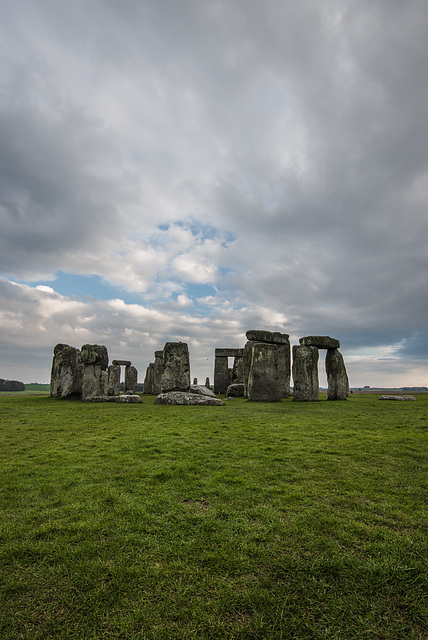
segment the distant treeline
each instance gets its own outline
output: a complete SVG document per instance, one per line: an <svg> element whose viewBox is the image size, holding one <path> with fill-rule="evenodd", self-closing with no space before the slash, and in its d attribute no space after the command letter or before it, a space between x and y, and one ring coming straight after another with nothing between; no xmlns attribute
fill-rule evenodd
<svg viewBox="0 0 428 640"><path fill-rule="evenodd" d="M3 391L24 391L26 388L25 384L19 381L13 380L9 380L1 379L0 377L0 392Z"/></svg>

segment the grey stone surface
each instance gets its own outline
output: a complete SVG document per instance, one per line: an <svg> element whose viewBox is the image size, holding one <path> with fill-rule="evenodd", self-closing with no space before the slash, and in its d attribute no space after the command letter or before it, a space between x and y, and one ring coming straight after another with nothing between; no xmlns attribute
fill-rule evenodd
<svg viewBox="0 0 428 640"><path fill-rule="evenodd" d="M291 352L289 339L287 342L277 345L278 367L278 374L280 389L280 397L285 398L289 397L290 393L291 369Z"/></svg>
<svg viewBox="0 0 428 640"><path fill-rule="evenodd" d="M317 347L313 346L301 346L293 345L293 363L292 367L294 391L293 396L293 401L317 401L319 392L318 365L319 352Z"/></svg>
<svg viewBox="0 0 428 640"><path fill-rule="evenodd" d="M208 389L210 389L210 384L209 377L207 377L205 383L205 387Z"/></svg>
<svg viewBox="0 0 428 640"><path fill-rule="evenodd" d="M188 346L186 343L178 342L167 342L164 347L163 352L161 384L162 393L170 391L188 391L190 384L190 366Z"/></svg>
<svg viewBox="0 0 428 640"><path fill-rule="evenodd" d="M234 383L230 385L229 386L227 390L227 396L230 397L244 397L245 387L244 383Z"/></svg>
<svg viewBox="0 0 428 640"><path fill-rule="evenodd" d="M128 360L127 360L113 360L111 365L128 366L132 364L132 362Z"/></svg>
<svg viewBox="0 0 428 640"><path fill-rule="evenodd" d="M308 336L300 338L299 343L303 346L314 346L320 349L340 349L340 341L336 339L332 338L328 336Z"/></svg>
<svg viewBox="0 0 428 640"><path fill-rule="evenodd" d="M154 369L155 365L154 363L150 363L147 368L143 386L144 394L153 394L157 395L154 390Z"/></svg>
<svg viewBox="0 0 428 640"><path fill-rule="evenodd" d="M243 356L235 356L233 364L232 375L231 380L231 384L237 384L244 383L244 369Z"/></svg>
<svg viewBox="0 0 428 640"><path fill-rule="evenodd" d="M280 388L278 372L278 352L276 344L257 342L253 342L251 350L251 360L249 370L247 391L249 401L275 402L280 400Z"/></svg>
<svg viewBox="0 0 428 640"><path fill-rule="evenodd" d="M289 344L289 334L282 334L279 332L273 332L265 330L248 330L246 333L247 340L252 341L269 343L276 344Z"/></svg>
<svg viewBox="0 0 428 640"><path fill-rule="evenodd" d="M113 364L108 367L108 375L107 396L120 396L120 380L121 368L119 364ZM112 363L117 362L116 360Z"/></svg>
<svg viewBox="0 0 428 640"><path fill-rule="evenodd" d="M82 346L81 351L81 359L85 366L84 367L82 383L82 399L94 396L107 395L107 390L108 384L106 371L108 364L108 352L106 347L101 345L91 345L87 344Z"/></svg>
<svg viewBox="0 0 428 640"><path fill-rule="evenodd" d="M214 379L214 392L217 394L224 394L229 386L229 375L228 360L228 356L220 355L215 354L215 358ZM216 352L218 351L216 348Z"/></svg>
<svg viewBox="0 0 428 640"><path fill-rule="evenodd" d="M343 357L338 349L328 349L326 355L325 364L328 384L327 399L330 400L344 400L347 398L349 391L349 382Z"/></svg>
<svg viewBox="0 0 428 640"><path fill-rule="evenodd" d="M84 365L81 360L80 354L80 350L74 347L59 343L54 348L51 372L50 393L51 397L60 397L64 398L72 396L80 396L82 393L82 385Z"/></svg>
<svg viewBox="0 0 428 640"><path fill-rule="evenodd" d="M86 365L95 364L99 365L102 370L106 370L108 366L108 354L107 347L102 345L94 344L84 344L81 349L81 358L82 362Z"/></svg>
<svg viewBox="0 0 428 640"><path fill-rule="evenodd" d="M415 397L411 395L383 395L379 397L379 400L390 400L409 401L416 401Z"/></svg>
<svg viewBox="0 0 428 640"><path fill-rule="evenodd" d="M104 402L112 402L129 404L130 403L134 404L135 403L141 403L141 396L132 394L126 394L128 395L112 396L101 395L97 396L90 396L84 399L85 402L97 402L99 403Z"/></svg>
<svg viewBox="0 0 428 640"><path fill-rule="evenodd" d="M243 357L244 353L244 352L243 348L216 348L215 351L215 356L224 357Z"/></svg>
<svg viewBox="0 0 428 640"><path fill-rule="evenodd" d="M158 394L154 404L173 405L192 405L215 406L225 405L220 399L206 395L200 395L195 393L175 391Z"/></svg>
<svg viewBox="0 0 428 640"><path fill-rule="evenodd" d="M135 367L131 365L127 365L125 368L124 385L124 391L129 392L135 393L137 387L138 379L138 372Z"/></svg>
<svg viewBox="0 0 428 640"><path fill-rule="evenodd" d="M189 390L189 392L201 395L203 395L211 397L216 397L214 393L211 389L209 389L204 386L196 385L192 385Z"/></svg>
<svg viewBox="0 0 428 640"><path fill-rule="evenodd" d="M162 373L163 351L158 349L154 354L155 356L153 372L153 388L152 393L158 395L161 391L161 379Z"/></svg>

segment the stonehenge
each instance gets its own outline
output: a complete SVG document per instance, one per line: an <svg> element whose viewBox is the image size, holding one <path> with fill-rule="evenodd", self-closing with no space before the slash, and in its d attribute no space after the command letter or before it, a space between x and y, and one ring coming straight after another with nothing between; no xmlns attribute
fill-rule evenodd
<svg viewBox="0 0 428 640"><path fill-rule="evenodd" d="M291 374L293 378L293 402L313 402L318 400L319 392L318 365L320 348L326 351L325 366L328 384L327 400L345 400L349 393L349 382L339 340L326 336L308 336L300 338L299 344L292 347L292 364L289 335L278 332L251 329L246 332L247 342L243 348L215 348L214 394L211 390L208 376L204 386L197 385L197 378L191 386L189 353L188 344L181 342L166 342L163 349L154 352L154 360L147 367L144 383L144 393L158 396L156 402L162 404L214 404L215 394L224 394L230 397L244 397L253 402L277 402L290 396ZM50 396L63 398L78 396L88 402L138 402L137 390L138 372L129 360L113 360L110 366L107 348L103 345L85 344L80 349L64 344L57 344L54 348L51 373ZM121 367L124 367L124 395L130 399L121 399L120 389ZM206 400L197 400L193 396L200 396ZM228 365L233 357L233 367Z"/></svg>
<svg viewBox="0 0 428 640"><path fill-rule="evenodd" d="M95 344L84 344L80 350L75 347L59 343L54 348L51 372L50 393L52 397L66 398L75 396L87 401L96 398L96 401L114 401L120 397L120 382L121 366L125 366L124 389L128 396L140 397L135 395L137 386L138 372L129 360L113 360L110 366L107 347ZM134 399L127 402L138 402ZM122 402L126 400L116 400Z"/></svg>
<svg viewBox="0 0 428 640"><path fill-rule="evenodd" d="M214 393L221 394L225 394L229 385L233 383L244 383L244 372L243 363L244 349L236 348L215 348L215 355L214 382ZM233 367L229 370L228 361L229 357L233 357L234 359Z"/></svg>
<svg viewBox="0 0 428 640"><path fill-rule="evenodd" d="M299 345L293 346L293 374L294 388L293 401L317 401L319 388L318 375L318 365L319 349L327 349L325 364L328 384L327 400L345 400L349 392L349 382L342 354L339 351L340 344L339 340L326 336L308 336L299 339Z"/></svg>

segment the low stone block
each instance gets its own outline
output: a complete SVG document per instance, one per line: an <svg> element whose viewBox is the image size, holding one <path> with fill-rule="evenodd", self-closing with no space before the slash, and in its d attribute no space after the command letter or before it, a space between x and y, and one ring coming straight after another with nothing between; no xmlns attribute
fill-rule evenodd
<svg viewBox="0 0 428 640"><path fill-rule="evenodd" d="M235 383L228 386L227 391L227 396L230 397L244 397L245 390L245 386L244 383Z"/></svg>
<svg viewBox="0 0 428 640"><path fill-rule="evenodd" d="M379 400L390 400L409 401L415 401L416 399L414 396L410 395L383 395L379 397Z"/></svg>
<svg viewBox="0 0 428 640"><path fill-rule="evenodd" d="M223 401L215 397L187 392L173 391L159 394L155 400L155 404L170 405L192 405L215 406L224 405Z"/></svg>
<svg viewBox="0 0 428 640"><path fill-rule="evenodd" d="M94 402L98 403L105 402L128 403L141 403L141 396L132 394L134 395L110 396L101 395L97 396L91 396L84 399L85 402Z"/></svg>

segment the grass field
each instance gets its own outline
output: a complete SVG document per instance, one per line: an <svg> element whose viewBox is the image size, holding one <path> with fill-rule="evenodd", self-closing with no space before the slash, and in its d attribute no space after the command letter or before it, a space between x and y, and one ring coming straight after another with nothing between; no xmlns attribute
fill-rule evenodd
<svg viewBox="0 0 428 640"><path fill-rule="evenodd" d="M243 399L228 400L223 407L171 407L154 405L154 397L144 396L142 405L88 404L36 395L0 396L1 484L1 607L0 638L5 639L233 639L428 639L427 597L428 394L418 394L416 402L383 402L371 395L353 395L345 402L294 403L289 399L273 404L249 403Z"/></svg>

